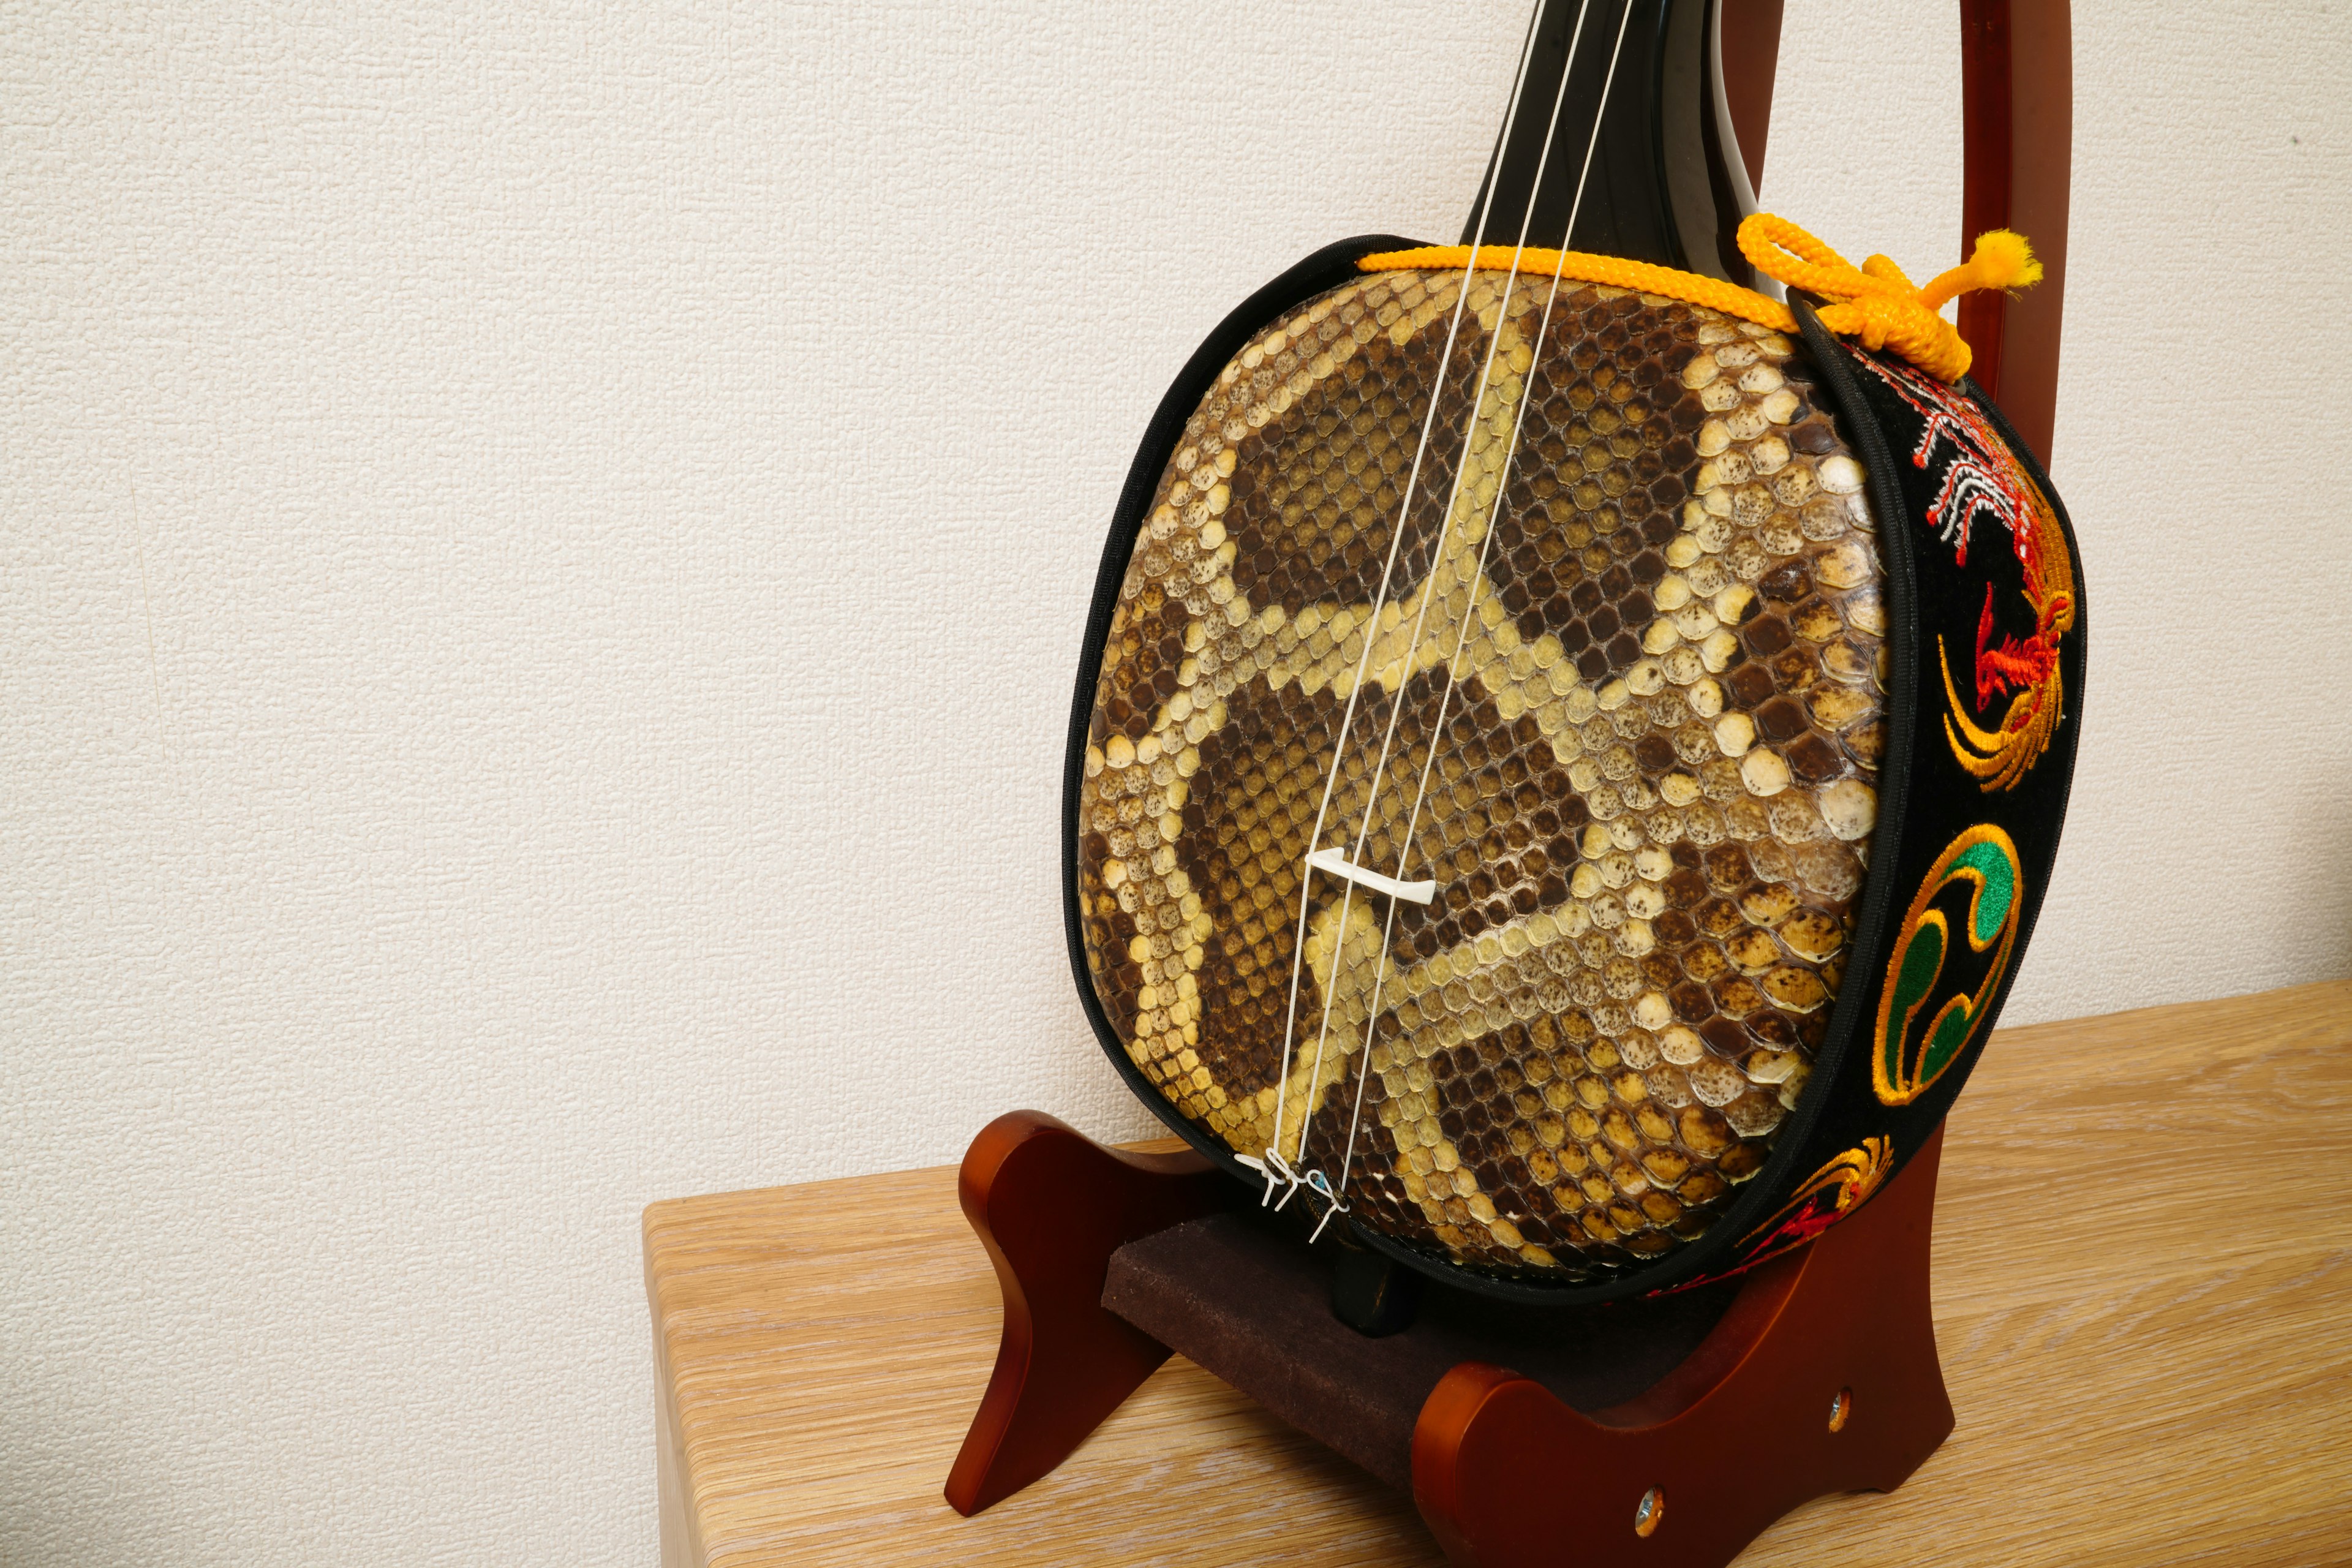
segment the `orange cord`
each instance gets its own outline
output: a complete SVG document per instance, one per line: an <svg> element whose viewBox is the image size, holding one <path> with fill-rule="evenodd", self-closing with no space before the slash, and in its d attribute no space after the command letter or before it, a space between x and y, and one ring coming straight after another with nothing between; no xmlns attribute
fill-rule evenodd
<svg viewBox="0 0 2352 1568"><path fill-rule="evenodd" d="M1979 235L1969 262L1940 274L1923 289L1915 288L1891 259L1874 254L1857 269L1812 235L1786 219L1759 212L1743 222L1738 236L1742 251L1760 272L1832 301L1818 312L1824 328L1875 349L1889 348L1945 382L1958 381L1971 363L1971 350L1937 310L1960 292L2031 285L2043 275L2025 239L2006 229ZM1784 331L1797 331L1797 321L1786 304L1723 280L1638 261L1588 253L1484 245L1474 264L1481 270L1517 269L1523 276L1566 278L1679 300ZM1458 268L1473 264L1468 246L1423 247L1370 255L1358 261L1359 269Z"/></svg>

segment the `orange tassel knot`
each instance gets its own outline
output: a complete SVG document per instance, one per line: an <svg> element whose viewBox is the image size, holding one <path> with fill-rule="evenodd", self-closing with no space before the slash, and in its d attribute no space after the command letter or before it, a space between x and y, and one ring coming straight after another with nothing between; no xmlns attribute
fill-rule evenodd
<svg viewBox="0 0 2352 1568"><path fill-rule="evenodd" d="M2005 229L1980 235L1969 260L1917 289L1889 258L1873 254L1858 270L1814 236L1782 217L1759 212L1742 222L1738 237L1743 253L1760 272L1832 301L1819 311L1824 328L1855 338L1873 350L1891 349L1923 370L1948 383L1964 376L1973 358L1967 343L1938 311L1947 301L1966 291L2027 286L2041 279L2043 269L2023 237Z"/></svg>

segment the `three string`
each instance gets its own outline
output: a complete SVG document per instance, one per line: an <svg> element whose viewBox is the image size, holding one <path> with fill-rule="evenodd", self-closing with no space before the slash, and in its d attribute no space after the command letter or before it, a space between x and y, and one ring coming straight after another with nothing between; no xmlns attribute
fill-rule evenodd
<svg viewBox="0 0 2352 1568"><path fill-rule="evenodd" d="M1364 623L1363 648L1343 711L1332 765L1322 792L1308 842L1310 851L1320 845L1342 759L1345 742L1361 691L1380 616L1382 612L1437 415L1444 367L1450 365L1475 272L1477 247L1483 241L1500 179L1500 154L1483 197L1440 363L1440 380L1433 394L1403 490L1399 515L1371 612ZM1261 1203L1271 1199L1278 1181L1289 1184L1279 1206L1286 1205L1303 1181L1280 1150L1313 890L1312 868L1302 872L1300 901L1285 1022L1274 1128L1264 1159L1266 1187ZM1539 0L1520 55L1506 113L1505 126L1513 124L1549 0ZM1311 1121L1311 1100L1301 1128Z"/></svg>
<svg viewBox="0 0 2352 1568"><path fill-rule="evenodd" d="M1511 267L1497 298L1496 324L1475 390L1462 448L1446 503L1410 637L1406 641L1391 713L1379 755L1368 781L1367 796L1350 858L1360 867L1378 805L1380 789L1402 712L1412 662L1421 647L1423 626L1431 603L1437 597L1437 577L1471 464L1471 447L1478 430L1478 414L1488 391L1536 208L1591 3L1581 0L1521 223ZM1379 944L1372 952L1373 979L1360 1052L1355 1095L1336 1187L1317 1170L1298 1176L1291 1162L1303 1163L1318 1106L1311 1097L1303 1110L1296 1152L1288 1162L1278 1154L1295 1026L1296 1000L1306 955L1305 941L1310 886L1302 888L1302 907L1291 990L1293 1022L1286 1022L1274 1141L1267 1152L1267 1198L1271 1197L1277 1172L1292 1184L1282 1204L1303 1184L1326 1199L1326 1208L1313 1233L1318 1237L1334 1216L1346 1209L1345 1194L1352 1171L1353 1150L1360 1129L1365 1086L1371 1073L1370 1056L1380 1015L1396 916L1396 900L1391 898ZM1559 289L1560 276L1554 271L1534 335L1528 368L1523 374L1510 432L1495 471L1496 491L1489 506L1475 567L1458 589L1466 598L1454 647L1446 661L1446 678L1440 685L1437 709L1398 854L1398 875L1402 879L1410 858L1454 688L1461 678L1461 661L1474 621L1481 618L1481 599L1486 584L1485 567L1501 520L1509 475L1516 456ZM1444 385L1443 365L1450 364L1463 311L1474 276L1477 247L1484 242L1486 226L1491 213L1495 186L1500 184L1501 157L1498 152L1495 174L1480 212L1440 373L1405 495L1405 500L1378 595L1364 627L1364 649L1346 708L1311 845L1319 843L1326 812L1337 779L1355 706L1387 599L1391 573L1412 503L1414 488L1433 426L1436 405ZM1623 9L1595 109L1561 245L1568 245L1575 231L1631 15L1630 5ZM1345 886L1339 915L1334 926L1315 1058L1307 1078L1307 1092L1313 1097L1318 1090L1336 994L1336 980L1347 950L1353 883ZM1522 58L1505 124L1515 124L1518 99L1549 0L1541 0Z"/></svg>
<svg viewBox="0 0 2352 1568"><path fill-rule="evenodd" d="M1441 518L1438 538L1432 557L1429 580L1422 594L1411 637L1406 640L1405 668L1400 674L1396 693L1377 759L1370 774L1364 813L1349 854L1351 862L1360 865L1379 802L1379 789L1404 707L1404 689L1412 660L1421 645L1423 630L1430 603L1435 596L1435 580L1471 467L1470 449L1477 433L1477 416L1492 382L1494 366L1501 346L1504 324L1530 230L1533 213L1573 68L1563 68L1519 230L1512 264L1498 298L1496 327L1491 336L1473 391L1462 450ZM1314 1060L1307 1078L1310 1089L1320 1079L1335 1001L1336 984L1327 984ZM1317 1236L1334 1215L1344 1209L1348 1167L1352 1163L1352 1142L1357 1128L1351 1117L1348 1153L1335 1191L1327 1181L1321 1191L1328 1205L1317 1228ZM1344 958L1354 884L1345 886L1330 956L1330 979L1335 982ZM1382 946L1373 954L1374 987L1366 1047L1369 1051L1369 1031L1377 1025L1380 989L1384 976L1387 937L1392 934L1396 902L1391 899ZM1463 615L1463 637L1479 608L1475 599L1480 575L1475 572L1463 589L1473 597ZM1303 1113L1296 1161L1303 1161L1316 1110L1311 1102ZM1575 52L1590 6L1588 0L1580 8L1568 55L1567 68L1572 68ZM1357 1110L1360 1116L1362 1087L1370 1069L1368 1057L1358 1077ZM1440 731L1433 732L1426 758L1433 758L1444 718L1442 708L1439 719ZM1480 571L1483 571L1485 550L1492 536L1491 525L1481 540ZM1411 844L1408 839L1398 864L1401 878ZM1443 378L1433 391L1433 409L1443 390ZM1465 271L1463 299L1466 300L1472 273ZM1412 807L1413 819L1417 818L1422 801L1417 797ZM1343 749L1348 731L1344 721L1339 744ZM1507 453L1501 475L1507 479L1509 458ZM1446 695L1454 672L1450 662ZM1425 765L1421 784L1425 791L1428 770ZM1499 508L1502 486L1498 483L1496 505ZM1375 623L1383 605L1375 604ZM1334 775L1339 760L1335 752ZM1530 363L1529 377L1536 367ZM1370 646L1368 633L1367 656ZM1462 642L1457 640L1457 656Z"/></svg>
<svg viewBox="0 0 2352 1568"><path fill-rule="evenodd" d="M1506 444L1496 471L1496 491L1479 545L1477 561L1465 587L1470 598L1447 661L1445 680L1440 685L1438 706L1399 852L1400 874L1411 853L1453 691L1462 677L1460 663L1474 621L1479 617L1479 593L1486 584L1485 568L1494 538L1501 521L1504 493L1532 397L1534 378L1540 366L1540 355L1559 291L1561 274L1555 268L1533 340L1528 368L1525 374L1509 439ZM1355 1096L1335 1197L1317 1228L1318 1237L1334 1214L1341 1211L1352 1164L1352 1153L1360 1123L1365 1085L1370 1074L1370 1058L1386 978L1386 964L1377 963L1366 1025ZM1564 234L1572 236L1596 146L1601 118L1605 110L1632 9L1629 5L1624 10L1612 54ZM1391 949L1396 915L1395 900L1391 900L1379 952L1384 954ZM1391 722L1391 736L1402 707L1402 683ZM1456 479L1457 492L1468 466L1466 441L1464 458ZM1535 184L1540 188L1544 163L1539 160ZM1368 800L1364 827L1368 833L1372 807ZM1496 339L1500 339L1503 316L1499 309ZM1510 284L1507 284L1502 300L1507 309ZM1371 788L1376 798L1379 776L1376 769ZM1425 615L1430 596L1425 594L1420 613ZM1418 647L1420 630L1417 618L1413 646ZM1515 254L1512 283L1516 281L1517 258ZM1525 250L1524 224L1519 249ZM1546 157L1549 152L1548 130ZM1570 59L1573 63L1573 41Z"/></svg>
<svg viewBox="0 0 2352 1568"><path fill-rule="evenodd" d="M1523 428L1540 355L1559 291L1560 272L1554 270L1534 337L1534 345L1515 414L1511 435L1504 448L1497 472L1497 492L1480 542L1478 557L1466 589L1471 596L1446 665L1446 680L1440 686L1438 707L1399 853L1400 870L1409 859L1436 754L1438 738L1442 736L1454 688L1461 679L1460 663L1474 619L1479 615L1478 593L1486 585L1485 568L1492 542L1500 522L1504 490ZM1338 1195L1316 1229L1318 1237L1333 1214L1340 1212L1352 1166L1352 1152L1360 1124L1365 1085L1370 1074L1370 1058L1386 978L1385 964L1376 968L1362 1048L1363 1066L1359 1069L1355 1097L1337 1186ZM1622 16L1604 81L1600 103L1580 174L1565 233L1573 234L1597 142L1601 113L1604 113L1632 8L1629 5ZM1379 952L1386 953L1392 940L1397 909L1391 900ZM1402 706L1402 689L1391 724L1391 735ZM1535 181L1539 188L1544 166L1540 160ZM1369 828L1371 806L1368 804L1365 826ZM1517 258L1515 254L1512 279L1516 280ZM1496 339L1500 336L1501 314L1498 310ZM1424 595L1422 612L1425 614L1429 595ZM1414 644L1418 646L1419 627L1417 621ZM1463 469L1467 468L1466 444ZM1507 306L1508 284L1503 299ZM1377 771L1372 787L1377 793ZM1521 249L1526 246L1523 227ZM1462 479L1457 472L1457 491Z"/></svg>

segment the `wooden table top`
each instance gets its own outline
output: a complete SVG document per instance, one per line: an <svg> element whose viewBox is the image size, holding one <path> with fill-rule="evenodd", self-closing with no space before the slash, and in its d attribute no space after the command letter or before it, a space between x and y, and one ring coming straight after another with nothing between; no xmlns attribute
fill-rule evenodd
<svg viewBox="0 0 2352 1568"><path fill-rule="evenodd" d="M2352 982L1999 1032L1949 1121L1936 1242L1936 1326L1958 1430L1899 1493L1822 1499L1782 1520L1740 1558L1742 1566L1910 1563L1929 1542L1938 1568L2132 1567L2208 1560L2239 1568L2352 1563ZM1409 1503L1177 1357L1052 1476L971 1521L947 1509L940 1489L990 1372L1002 1318L994 1276L957 1207L950 1168L656 1203L644 1218L660 1389L665 1568L913 1563L1435 1564L1440 1554Z"/></svg>

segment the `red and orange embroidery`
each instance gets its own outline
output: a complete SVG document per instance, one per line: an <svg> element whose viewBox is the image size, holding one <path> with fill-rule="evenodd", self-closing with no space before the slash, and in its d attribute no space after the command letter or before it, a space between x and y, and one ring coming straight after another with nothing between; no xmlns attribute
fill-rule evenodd
<svg viewBox="0 0 2352 1568"><path fill-rule="evenodd" d="M1910 456L1915 466L1926 470L1946 445L1951 449L1927 518L1965 566L1972 531L1979 520L1990 519L2007 530L2024 580L2023 594L2034 616L2034 629L2024 637L1996 637L1995 589L1989 583L1974 646L1973 704L1963 700L1940 637L1938 655L1948 702L1944 729L1954 758L1989 793L2015 789L2046 751L2063 716L2063 692L2058 653L2060 640L2075 624L2076 592L2063 531L2047 499L2018 464L1981 411L1963 394L1909 367L1857 355L1855 363L1883 382L1920 417L1922 433ZM2014 693L1996 725L1979 723L1973 713L1989 710L2003 692Z"/></svg>
<svg viewBox="0 0 2352 1568"><path fill-rule="evenodd" d="M1889 1175L1894 1164L1892 1139L1871 1135L1859 1145L1838 1153L1797 1189L1780 1208L1758 1226L1734 1263L1726 1268L1652 1294L1671 1295L1728 1279L1813 1240L1875 1193Z"/></svg>

